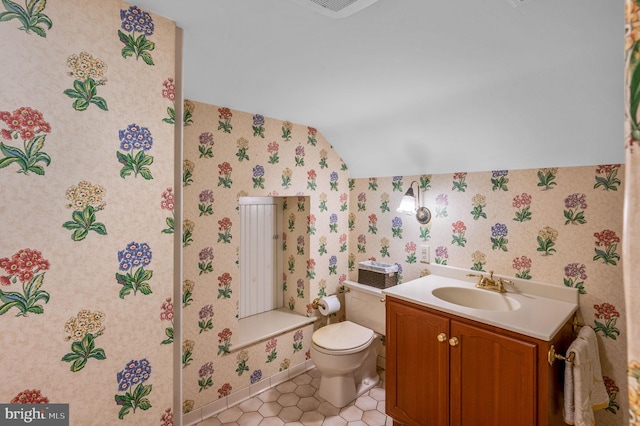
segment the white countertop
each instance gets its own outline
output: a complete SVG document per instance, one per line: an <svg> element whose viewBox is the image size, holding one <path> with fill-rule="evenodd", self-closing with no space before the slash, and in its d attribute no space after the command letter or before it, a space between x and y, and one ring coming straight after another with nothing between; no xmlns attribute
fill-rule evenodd
<svg viewBox="0 0 640 426"><path fill-rule="evenodd" d="M504 295L517 301L520 305L519 309L511 311L495 311L471 308L451 303L438 298L432 294L433 290L440 287L457 287L474 288L478 278L466 278L462 279L435 275L430 275L382 290L383 294L444 312L498 327L549 342L578 309L578 293L577 289L548 284L515 279L515 285L505 285L507 291ZM501 294L484 289L478 291L484 291ZM460 275L452 274L447 271L447 275Z"/></svg>

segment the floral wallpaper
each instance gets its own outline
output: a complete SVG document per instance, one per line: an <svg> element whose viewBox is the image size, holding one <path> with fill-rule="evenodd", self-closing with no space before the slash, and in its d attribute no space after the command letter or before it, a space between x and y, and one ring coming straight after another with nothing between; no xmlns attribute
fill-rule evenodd
<svg viewBox="0 0 640 426"><path fill-rule="evenodd" d="M187 413L255 384L309 359L312 324L237 350L233 348L238 342L238 310L240 222L238 199L242 196L265 196L282 197L284 201L283 232L279 239L283 257L282 282L285 308L305 316L317 315L310 304L314 298L338 292L347 275L347 253L349 183L347 169L339 156L315 128L222 107L185 100L185 111L189 113L189 123L185 119L183 172L184 220L181 227L183 248L184 275L182 307L183 335L183 413ZM321 318L316 326L327 323L327 318Z"/></svg>
<svg viewBox="0 0 640 426"><path fill-rule="evenodd" d="M610 400L608 409L597 412L597 424L620 425L627 419L627 400L623 393L627 385L626 358L627 331L621 255L623 229L624 165L597 165L583 167L512 170L358 179L350 182L349 227L349 278L357 281L358 262L369 259L399 265L399 279L404 282L418 277L427 271L430 265L419 262L420 245L430 246L431 263L487 272L492 270L500 274L578 288L580 293L580 315L583 323L594 328L598 337L603 373ZM395 210L413 180L420 187L422 205L430 209L433 217L430 223L421 226L413 216L399 215Z"/></svg>
<svg viewBox="0 0 640 426"><path fill-rule="evenodd" d="M176 117L175 23L118 0L88 3L82 1L4 0L0 8L0 30L6 59L0 79L0 232L0 319L5 370L0 386L1 400L13 403L70 403L71 424L172 424L176 410L186 413L259 382L308 359L312 324L237 350L239 196L278 196L285 200L282 246L285 307L302 315L313 316L312 299L337 292L345 279L357 280L357 262L369 259L399 264L401 282L416 278L429 268L417 259L421 244L430 246L431 262L576 287L581 292L581 319L597 332L610 406L596 413L598 424L622 424L628 416L624 388L629 388L632 425L639 423L638 358L637 298L624 298L623 257L627 292L633 295L633 223L623 224L623 197L626 190L628 218L637 204L636 128L638 100L629 94L627 166L613 165L349 179L345 163L315 128L217 106L185 100L181 116ZM434 217L427 226L394 212L400 199L414 179ZM183 325L182 353L182 407L173 407L174 320L181 317ZM632 87L638 8L635 0L627 0L628 87ZM173 238L181 239L183 256L182 300L173 300ZM184 161L180 166L174 159L174 124L184 124ZM184 221L175 225L176 185L184 194ZM343 313L319 320L314 327L343 318ZM173 168L182 169L182 183L173 183Z"/></svg>
<svg viewBox="0 0 640 426"><path fill-rule="evenodd" d="M173 236L164 233L169 200L161 208L160 194L172 194L174 162L174 125L163 120L173 99L165 95L173 89L165 84L175 74L175 24L118 0L95 2L68 0L61 2L4 0L0 8L0 31L5 59L0 77L0 233L0 320L3 363L6 367L0 385L0 401L15 403L69 403L71 425L114 424L173 424L173 326Z"/></svg>
<svg viewBox="0 0 640 426"><path fill-rule="evenodd" d="M625 281L628 328L628 364L629 384L628 388L630 420L630 425L640 425L640 304L637 296L639 284L637 278L640 274L640 268L637 262L640 231L636 217L640 204L640 170L638 157L640 141L640 117L638 113L638 106L640 102L640 97L635 88L640 72L638 65L638 52L640 48L640 4L635 0L626 0L625 5L625 112L625 127L626 181L627 179L625 210L625 234L623 255L625 271Z"/></svg>

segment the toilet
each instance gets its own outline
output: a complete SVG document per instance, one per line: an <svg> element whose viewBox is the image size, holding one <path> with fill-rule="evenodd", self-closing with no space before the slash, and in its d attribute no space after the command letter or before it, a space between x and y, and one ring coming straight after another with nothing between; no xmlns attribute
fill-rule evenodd
<svg viewBox="0 0 640 426"><path fill-rule="evenodd" d="M385 333L385 304L381 302L382 296L381 289L345 280L345 303L346 321L330 324L316 330L312 336L311 358L321 375L319 395L334 406L340 408L345 406L378 384L379 378L377 371L377 358L380 346L380 336Z"/></svg>

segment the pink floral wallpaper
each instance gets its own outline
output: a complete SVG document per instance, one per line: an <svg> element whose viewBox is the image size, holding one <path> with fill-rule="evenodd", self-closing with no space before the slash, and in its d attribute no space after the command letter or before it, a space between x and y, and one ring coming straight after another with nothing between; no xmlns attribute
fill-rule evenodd
<svg viewBox="0 0 640 426"><path fill-rule="evenodd" d="M0 325L4 371L0 386L0 401L7 403L69 403L71 425L114 424L173 424L173 300L173 235L162 234L166 213L160 206L159 195L173 185L174 153L174 124L163 120L174 99L163 97L164 84L175 72L175 23L117 0L90 3L78 0L58 2L6 0L0 7L0 35L5 59L0 77L0 221Z"/></svg>
<svg viewBox="0 0 640 426"><path fill-rule="evenodd" d="M622 262L624 165L596 165L594 166L529 170L502 170L431 175L383 177L351 180L350 184L349 253L349 278L357 280L358 262L369 259L399 265L399 279L404 282L428 273L429 265L419 261L420 245L430 246L431 263L487 272L492 270L500 274L578 288L580 293L580 316L583 323L593 327L598 337L604 374L610 401L608 408L597 413L597 424L623 424L627 417L626 382L626 325ZM419 185L423 205L430 209L433 217L430 223L421 226L413 216L400 215L395 211L402 197L413 180Z"/></svg>
<svg viewBox="0 0 640 426"><path fill-rule="evenodd" d="M184 272L182 309L183 329L183 413L188 413L221 398L243 390L308 359L313 324L237 350L233 349L238 342L238 311L240 222L238 199L242 196L271 196L284 198L283 232L280 239L284 262L282 281L285 308L305 316L316 315L311 305L314 298L337 292L347 276L349 180L346 167L337 153L315 128L222 107L187 100L185 104L191 118L184 128L184 156L183 169L184 213L182 232ZM318 323L327 323L323 317Z"/></svg>
<svg viewBox="0 0 640 426"><path fill-rule="evenodd" d="M363 179L346 179L342 164L318 132L307 127L190 101L193 124L185 127L185 160L183 166L185 209L182 240L185 247L185 278L183 293L185 330L183 384L185 413L277 373L275 359L283 356L287 366L299 361L294 352L295 336L293 332L239 351L233 351L237 320L237 220L237 197L245 195L286 196L285 225L282 241L285 260L283 281L289 308L307 316L314 314L308 305L314 297L337 292L343 279L357 280L357 262L370 259L399 265L401 282L426 274L429 266L418 261L420 245L429 245L432 263L497 273L578 288L581 294L580 319L598 333L610 405L598 414L598 424L618 424L626 418L626 399L619 393L626 385L626 327L621 258L622 214L624 188L622 164L531 170L505 170L434 175L382 177ZM434 218L428 225L421 225L411 216L398 215L394 210L411 182L415 180L420 187L423 203L431 209ZM199 346L218 348L215 359L202 355L195 361ZM301 345L307 351L310 330L301 330ZM322 165L339 164L336 170ZM292 133L294 144L286 140ZM280 349L284 339L286 350Z"/></svg>
<svg viewBox="0 0 640 426"><path fill-rule="evenodd" d="M625 389L629 389L632 424L640 417L638 383L636 298L624 296L623 265L628 293L633 294L633 238L637 233L629 220L623 230L623 198L626 190L628 219L637 204L636 113L628 115L627 165L595 165L582 167L461 172L450 174L349 179L345 163L315 127L187 100L176 118L175 23L118 0L88 3L78 0L59 2L5 0L0 7L0 32L5 60L0 78L0 190L0 319L5 370L0 386L0 400L13 403L70 403L71 424L172 424L176 412L188 413L307 360L314 325L306 326L237 350L239 196L282 196L286 206L281 240L284 259L282 282L286 308L306 316L314 315L312 299L337 292L345 279L357 280L357 262L369 259L398 264L402 282L427 273L429 265L419 263L420 245L429 245L432 263L498 273L579 288L581 320L596 330L610 403L608 409L597 412L598 425L625 424L629 409ZM402 196L414 179L434 217L427 226L394 212ZM181 240L183 257L182 300L173 300L173 238ZM637 4L627 0L627 49L636 49ZM174 124L184 124L184 163L175 164ZM173 351L181 352L182 379L173 378ZM184 338L174 343L174 322L181 318ZM182 387L183 407L172 407L175 387ZM174 223L176 207L185 210L182 223ZM184 196L183 206L176 206L176 185ZM182 181L175 184L172 172L182 169ZM333 318L319 320L315 327L343 317L343 312ZM629 61L628 76L635 74L635 62ZM630 110L636 111L637 100L629 96Z"/></svg>

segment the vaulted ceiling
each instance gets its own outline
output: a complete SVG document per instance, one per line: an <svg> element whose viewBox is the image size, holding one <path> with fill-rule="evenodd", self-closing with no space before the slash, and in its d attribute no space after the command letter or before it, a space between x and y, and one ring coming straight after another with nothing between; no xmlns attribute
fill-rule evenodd
<svg viewBox="0 0 640 426"><path fill-rule="evenodd" d="M316 127L330 142L347 163L352 177L364 177L624 163L624 0L380 0L353 15L339 19L320 14L292 0L141 0L132 3L173 20L184 30L184 85L186 98Z"/></svg>

